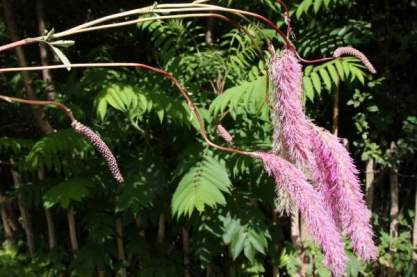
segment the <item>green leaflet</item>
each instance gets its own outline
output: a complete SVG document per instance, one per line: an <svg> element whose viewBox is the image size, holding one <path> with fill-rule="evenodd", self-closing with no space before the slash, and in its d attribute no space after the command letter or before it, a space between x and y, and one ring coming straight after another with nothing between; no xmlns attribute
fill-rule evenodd
<svg viewBox="0 0 417 277"><path fill-rule="evenodd" d="M263 115L267 113L266 97L265 94L270 92L272 86L270 83L268 92L265 90L267 89L266 76L262 76L252 81L246 81L237 86L228 89L222 94L216 97L211 104L209 110L213 115L217 115L229 110L232 116L245 112Z"/></svg>
<svg viewBox="0 0 417 277"><path fill-rule="evenodd" d="M60 205L61 207L66 209L72 201L77 201L79 202L83 199L89 196L89 191L90 187L94 186L94 182L89 178L73 178L55 185L46 192L44 196L44 206L48 208L56 205Z"/></svg>
<svg viewBox="0 0 417 277"><path fill-rule="evenodd" d="M314 101L316 95L320 95L323 90L329 93L333 92L333 88L339 84L340 80L344 80L348 77L350 82L358 81L362 84L364 84L367 73L364 72L364 68L358 59L351 57L343 57L315 66L307 66L304 71L303 84L304 82L304 91L307 98L312 102Z"/></svg>
<svg viewBox="0 0 417 277"><path fill-rule="evenodd" d="M179 217L183 215L190 217L193 211L203 212L206 206L213 207L217 205L223 205L227 204L223 193L229 193L232 185L225 168L218 160L212 157L206 156L189 170L183 177L175 191L172 200L171 206L173 214Z"/></svg>

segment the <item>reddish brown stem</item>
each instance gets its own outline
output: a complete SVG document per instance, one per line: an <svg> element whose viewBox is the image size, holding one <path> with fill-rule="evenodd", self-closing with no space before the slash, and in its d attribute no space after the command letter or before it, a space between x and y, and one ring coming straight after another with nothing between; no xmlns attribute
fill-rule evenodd
<svg viewBox="0 0 417 277"><path fill-rule="evenodd" d="M242 155L254 157L253 153L235 148L231 147L226 147L213 143L208 137L204 121L195 105L190 97L188 92L172 74L162 69L148 65L139 63L87 63L85 64L72 64L68 66L73 68L98 67L132 67L144 69L162 75L171 80L174 85L186 101L191 111L198 121L200 128L200 133L207 144L212 147L225 152L241 154ZM35 105L55 105L63 110L68 109L67 114L68 116L72 115L71 111L63 104L52 101L35 101L13 98L5 96L1 96L0 98L6 101L10 100L14 100L17 102ZM40 66L36 67L14 68L10 68L0 69L0 72L29 71L33 71L47 69L60 69L67 68L68 65L54 65L52 66Z"/></svg>

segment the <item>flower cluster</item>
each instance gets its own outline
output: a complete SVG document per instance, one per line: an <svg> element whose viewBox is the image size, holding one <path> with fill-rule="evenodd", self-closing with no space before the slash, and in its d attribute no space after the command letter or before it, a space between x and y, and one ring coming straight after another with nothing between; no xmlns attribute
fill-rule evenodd
<svg viewBox="0 0 417 277"><path fill-rule="evenodd" d="M71 126L75 131L83 136L90 142L91 142L94 146L100 153L106 162L111 173L115 180L119 183L124 182L124 179L120 171L116 160L112 152L102 139L93 131L90 128L75 120L71 124Z"/></svg>
<svg viewBox="0 0 417 277"><path fill-rule="evenodd" d="M272 119L274 124L273 141L273 150L275 155L257 152L258 158L262 160L267 171L275 180L277 184L277 193L287 204L289 198L300 212L306 222L309 232L322 248L327 262L336 276L343 275L347 260L341 242L341 232L345 233L351 238L353 250L364 260L371 260L377 257L377 249L373 241L373 234L370 222L370 214L366 206L360 187L357 170L347 150L341 143L338 138L314 125L308 117L304 114L302 102L302 68L294 52L287 49L271 59L270 74L274 86ZM359 57L372 71L373 67L360 51ZM280 154L295 165L289 166L290 162L285 162L276 155ZM347 53L342 47L335 55Z"/></svg>
<svg viewBox="0 0 417 277"><path fill-rule="evenodd" d="M348 55L353 56L359 59L372 74L376 74L376 70L372 64L366 56L360 51L354 48L349 46L350 47L340 47L336 49L333 55L335 57L340 57L344 55Z"/></svg>

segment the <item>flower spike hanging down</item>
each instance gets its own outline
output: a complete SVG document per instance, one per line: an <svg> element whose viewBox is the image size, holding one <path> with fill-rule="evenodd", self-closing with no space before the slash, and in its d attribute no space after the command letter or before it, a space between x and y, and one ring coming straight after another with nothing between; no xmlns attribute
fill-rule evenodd
<svg viewBox="0 0 417 277"><path fill-rule="evenodd" d="M325 201L329 204L332 215L337 221L343 231L350 237L353 250L365 261L375 260L378 254L378 250L373 241L373 233L370 221L370 213L366 205L360 186L360 182L358 176L358 172L349 153L337 137L325 130L320 129L312 124L314 134L312 138L313 151L316 157L317 161L318 170L322 172L325 179L321 182L326 185L320 189L324 192Z"/></svg>
<svg viewBox="0 0 417 277"><path fill-rule="evenodd" d="M269 175L274 178L277 188L282 186L286 191L299 210L306 223L308 229L311 235L319 244L323 250L325 258L325 262L331 269L335 276L341 276L344 274L347 260L345 255L343 246L340 235L338 231L335 223L325 207L322 197L306 180L302 172L289 162L271 153L259 152L253 152L254 157L262 160L265 168Z"/></svg>
<svg viewBox="0 0 417 277"><path fill-rule="evenodd" d="M83 136L90 142L94 145L94 146L100 153L106 162L111 173L115 180L119 183L124 182L124 179L118 167L117 161L109 148L105 143L96 133L86 126L76 120L71 123L71 126L75 131Z"/></svg>
<svg viewBox="0 0 417 277"><path fill-rule="evenodd" d="M377 73L376 72L376 70L372 64L366 56L360 51L352 47L348 46L349 47L340 47L336 49L333 55L335 57L340 57L343 55L348 55L353 56L361 60L361 61L369 71L370 72L373 74Z"/></svg>
<svg viewBox="0 0 417 277"><path fill-rule="evenodd" d="M272 147L274 154L278 154L295 163L298 169L302 170L306 167L311 167L314 163L314 159L309 149L309 144L310 130L309 126L310 122L304 113L302 102L302 67L292 50L286 49L272 58L270 69L270 76L273 83L273 94L272 98L273 106L273 110L271 114L273 125L273 132ZM293 205L290 198L282 188L278 188L277 192L278 203L277 212L290 214Z"/></svg>

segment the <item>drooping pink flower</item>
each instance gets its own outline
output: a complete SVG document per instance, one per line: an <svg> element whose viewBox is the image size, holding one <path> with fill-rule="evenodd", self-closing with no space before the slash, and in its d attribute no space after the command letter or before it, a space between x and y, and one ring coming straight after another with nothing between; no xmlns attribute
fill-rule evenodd
<svg viewBox="0 0 417 277"><path fill-rule="evenodd" d="M353 250L363 259L367 261L376 259L378 252L373 240L373 233L370 221L370 213L366 205L360 186L360 182L358 176L358 172L349 153L337 137L325 130L320 129L312 124L311 126L313 131L312 142L312 149L317 161L317 171L312 173L317 177L323 179L319 182L323 184L320 188L329 207L333 217L344 232L350 237Z"/></svg>
<svg viewBox="0 0 417 277"><path fill-rule="evenodd" d="M111 173L115 180L119 183L124 182L124 179L120 171L116 160L114 156L109 148L101 138L93 131L90 128L75 120L71 124L71 126L75 131L83 136L90 142L94 145L94 146L100 153L106 162Z"/></svg>
<svg viewBox="0 0 417 277"><path fill-rule="evenodd" d="M296 205L305 221L310 234L321 247L324 253L326 265L330 267L335 276L343 276L347 261L340 235L338 231L335 223L325 207L322 196L314 189L312 185L307 182L302 172L289 162L271 153L260 152L256 152L252 154L256 158L261 159L266 170L270 176L274 178L277 187L283 187Z"/></svg>
<svg viewBox="0 0 417 277"><path fill-rule="evenodd" d="M344 55L348 55L353 56L361 60L361 61L369 71L370 72L373 74L377 73L376 72L376 70L372 64L366 56L360 51L352 47L348 46L349 47L340 47L336 49L333 55L335 57L339 57Z"/></svg>
<svg viewBox="0 0 417 277"><path fill-rule="evenodd" d="M314 159L309 149L309 145L310 129L308 128L309 120L304 113L302 101L302 67L292 50L285 50L272 58L270 68L270 77L273 83L273 92L272 99L273 109L271 113L273 128L272 149L274 154L282 156L296 164L297 168L303 170L312 166ZM278 203L277 212L290 214L293 205L291 200L285 190L278 188L277 193Z"/></svg>
<svg viewBox="0 0 417 277"><path fill-rule="evenodd" d="M233 144L233 138L229 132L220 124L219 123L216 127L217 134L224 139L227 143L232 144Z"/></svg>
<svg viewBox="0 0 417 277"><path fill-rule="evenodd" d="M310 134L309 121L303 111L302 98L302 67L292 50L284 50L278 55L272 58L270 69L270 75L274 86L273 99L273 120L275 124L273 134L273 143L282 143L282 147L289 159L295 163L299 169L304 162L312 160L308 145ZM279 118L279 127L277 124Z"/></svg>

